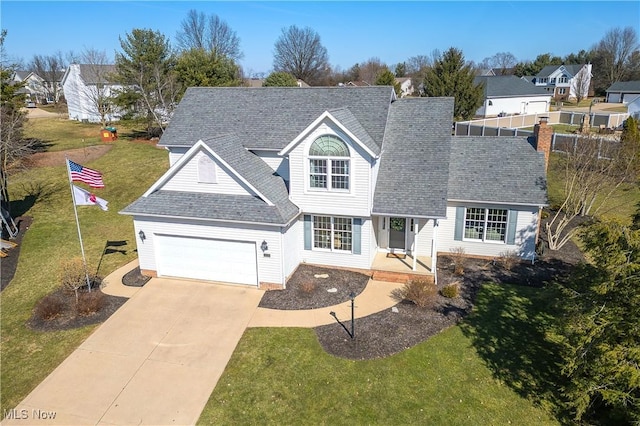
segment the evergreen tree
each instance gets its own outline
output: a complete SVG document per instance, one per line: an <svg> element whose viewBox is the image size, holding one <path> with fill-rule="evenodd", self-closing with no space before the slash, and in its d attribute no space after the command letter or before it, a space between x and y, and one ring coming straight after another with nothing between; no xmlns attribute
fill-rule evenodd
<svg viewBox="0 0 640 426"><path fill-rule="evenodd" d="M560 361L568 381L565 394L577 420L591 424L595 419L597 424L630 424L640 422L640 274L640 232L614 222L610 223L598 222L584 232L581 239L594 265L583 265L577 268L571 280L561 287L565 296L559 301L568 314L558 319L559 339L564 348Z"/></svg>
<svg viewBox="0 0 640 426"><path fill-rule="evenodd" d="M382 86L392 86L397 96L400 96L400 90L401 92L400 84L395 81L395 76L390 70L386 69L379 73L375 81L375 85Z"/></svg>
<svg viewBox="0 0 640 426"><path fill-rule="evenodd" d="M294 76L289 73L285 72L272 72L265 80L262 87L297 87L297 80Z"/></svg>
<svg viewBox="0 0 640 426"><path fill-rule="evenodd" d="M433 66L427 70L424 80L424 94L429 97L446 96L455 98L454 113L454 118L465 120L472 118L476 111L481 106L483 99L483 88L482 84L474 85L474 70L470 65L465 62L462 51L452 47L437 58L434 62Z"/></svg>
<svg viewBox="0 0 640 426"><path fill-rule="evenodd" d="M181 53L177 60L174 70L178 83L180 83L180 97L188 87L221 87L238 86L241 84L239 68L232 59L226 57L204 49L194 48Z"/></svg>

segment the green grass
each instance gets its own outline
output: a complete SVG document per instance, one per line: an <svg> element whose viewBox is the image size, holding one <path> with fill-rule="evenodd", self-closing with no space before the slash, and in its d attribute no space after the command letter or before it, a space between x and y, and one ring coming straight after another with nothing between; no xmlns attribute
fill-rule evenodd
<svg viewBox="0 0 640 426"><path fill-rule="evenodd" d="M199 419L199 424L424 424L442 425L501 424L537 425L558 424L550 413L555 407L548 388L535 371L540 362L545 366L552 363L553 356L538 347L546 348L543 337L536 329L545 325L549 317L537 311L536 296L541 291L518 287L489 285L481 292L477 310L462 327L453 327L417 346L389 358L366 361L353 361L333 357L322 350L312 329L247 329Z"/></svg>
<svg viewBox="0 0 640 426"><path fill-rule="evenodd" d="M22 240L18 266L14 279L2 293L2 312L0 327L2 341L0 375L2 390L0 397L0 413L14 407L88 336L95 326L60 332L34 332L25 325L36 303L45 295L58 287L59 266L62 260L81 255L66 168L62 165L28 170L11 176L9 184L13 212L33 217L33 223ZM106 188L94 191L97 195L109 201L109 211L105 212L96 207L77 207L86 256L91 269L95 271L100 261L99 275L104 276L135 258L136 241L130 216L119 215L118 211L136 199L165 171L168 164L166 152L148 145L119 140L108 153L94 162L82 164L103 172ZM33 119L27 130L28 137L47 134L51 149L73 148L81 132L100 129L99 125L90 125L55 119ZM106 242L127 240L126 254L113 253L102 256Z"/></svg>

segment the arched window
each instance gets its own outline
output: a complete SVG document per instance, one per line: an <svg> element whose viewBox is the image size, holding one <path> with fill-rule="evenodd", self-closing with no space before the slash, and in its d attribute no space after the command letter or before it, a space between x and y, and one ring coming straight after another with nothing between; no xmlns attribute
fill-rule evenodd
<svg viewBox="0 0 640 426"><path fill-rule="evenodd" d="M349 161L350 154L349 149L345 142L335 135L322 135L315 140L311 145L309 150L310 168L310 188L315 189L338 190L349 190Z"/></svg>
<svg viewBox="0 0 640 426"><path fill-rule="evenodd" d="M201 183L217 183L216 176L216 165L214 161L207 155L201 155L198 160L198 181Z"/></svg>

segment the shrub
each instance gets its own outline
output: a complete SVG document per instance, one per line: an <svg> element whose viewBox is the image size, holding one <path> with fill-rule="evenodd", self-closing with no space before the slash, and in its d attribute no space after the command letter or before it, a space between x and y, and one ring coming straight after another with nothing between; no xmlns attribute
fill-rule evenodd
<svg viewBox="0 0 640 426"><path fill-rule="evenodd" d="M106 300L103 293L100 291L95 290L91 292L80 292L77 300L76 307L76 311L78 315L83 316L88 316L94 314L98 312L105 306Z"/></svg>
<svg viewBox="0 0 640 426"><path fill-rule="evenodd" d="M62 262L60 266L60 280L63 291L67 294L75 296L77 303L79 296L77 291L86 286L86 272L84 264L81 258L77 257L73 257Z"/></svg>
<svg viewBox="0 0 640 426"><path fill-rule="evenodd" d="M423 308L426 307L431 306L436 303L438 291L435 283L429 280L422 279L410 280L400 289L399 294L402 299L410 301Z"/></svg>
<svg viewBox="0 0 640 426"><path fill-rule="evenodd" d="M465 253L466 255L465 248L461 247L450 248L451 255L453 260L454 268L454 275L463 275L466 264L466 258Z"/></svg>
<svg viewBox="0 0 640 426"><path fill-rule="evenodd" d="M315 292L316 287L315 283L310 281L306 281L300 284L300 290L305 293L312 293L314 290Z"/></svg>
<svg viewBox="0 0 640 426"><path fill-rule="evenodd" d="M59 295L54 293L46 296L40 300L35 309L34 316L37 320L44 321L52 320L62 314L66 305Z"/></svg>
<svg viewBox="0 0 640 426"><path fill-rule="evenodd" d="M440 291L440 292L444 297L449 298L455 298L459 296L459 286L458 282L455 282L444 286L443 287Z"/></svg>
<svg viewBox="0 0 640 426"><path fill-rule="evenodd" d="M506 270L511 271L516 264L520 262L520 258L517 251L513 250L507 250L509 251L504 251L500 253L499 257L499 261L503 266Z"/></svg>

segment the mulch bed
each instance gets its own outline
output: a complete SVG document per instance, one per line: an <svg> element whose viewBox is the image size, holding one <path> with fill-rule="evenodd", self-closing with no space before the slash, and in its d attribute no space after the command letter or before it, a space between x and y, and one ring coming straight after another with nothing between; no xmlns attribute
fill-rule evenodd
<svg viewBox="0 0 640 426"><path fill-rule="evenodd" d="M369 279L367 275L347 270L324 268L305 264L301 264L287 282L286 289L267 291L262 298L259 307L283 310L292 310L313 309L336 305L350 300L351 294L358 295L364 290ZM328 274L327 278L315 277L323 274ZM330 292L333 288L336 292Z"/></svg>
<svg viewBox="0 0 640 426"><path fill-rule="evenodd" d="M318 340L326 352L342 358L361 360L387 357L412 347L439 333L445 329L458 323L471 312L477 294L484 282L503 283L539 287L552 280L567 275L573 266L585 258L573 242L569 242L559 251L551 252L547 250L546 254L534 264L530 262L519 262L508 270L497 261L482 259L467 258L463 276L454 275L453 260L450 256L440 256L438 260L438 288L457 281L460 289L460 297L451 300L440 295L432 308L421 308L411 302L401 300L395 307L398 312L389 309L355 320L353 340L347 332L351 326L350 320L343 321L347 330L340 324L331 324L315 328Z"/></svg>
<svg viewBox="0 0 640 426"><path fill-rule="evenodd" d="M152 278L141 274L141 270L138 266L127 273L122 277L122 283L127 286L142 287Z"/></svg>
<svg viewBox="0 0 640 426"><path fill-rule="evenodd" d="M78 314L75 304L75 297L66 293L59 289L49 295L49 297L54 297L61 301L64 305L62 312L55 318L46 320L42 320L33 315L27 323L30 328L34 330L43 332L72 329L100 323L104 322L107 319L128 300L128 298L109 295L103 293L97 288L91 291L102 293L102 305L98 311L87 315Z"/></svg>
<svg viewBox="0 0 640 426"><path fill-rule="evenodd" d="M17 244L17 246L6 251L7 256L0 260L0 291L4 290L9 285L15 274L19 258L21 244L23 237L31 225L33 220L33 218L29 216L22 216L15 219L14 220L19 230L19 232L16 238L12 240L9 240L5 235L3 238L13 242Z"/></svg>

